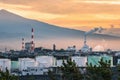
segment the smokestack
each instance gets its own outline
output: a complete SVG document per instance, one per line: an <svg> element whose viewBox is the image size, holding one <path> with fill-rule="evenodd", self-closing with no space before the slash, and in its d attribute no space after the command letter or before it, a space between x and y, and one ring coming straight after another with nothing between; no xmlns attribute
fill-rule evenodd
<svg viewBox="0 0 120 80"><path fill-rule="evenodd" d="M105 30L104 28L100 27L96 28L95 28L85 33L85 35L87 35L97 32L101 33L104 29Z"/></svg>
<svg viewBox="0 0 120 80"><path fill-rule="evenodd" d="M24 38L22 38L22 50L24 50Z"/></svg>
<svg viewBox="0 0 120 80"><path fill-rule="evenodd" d="M95 28L87 32L85 32L84 37L84 45L86 45L87 41L87 37L86 39L87 35L97 32L101 33L104 29L105 30L104 28L100 27L96 28Z"/></svg>
<svg viewBox="0 0 120 80"><path fill-rule="evenodd" d="M32 35L31 36L31 52L34 52L34 29L32 27L31 31Z"/></svg>
<svg viewBox="0 0 120 80"><path fill-rule="evenodd" d="M53 44L53 51L56 51L56 46L57 45Z"/></svg>

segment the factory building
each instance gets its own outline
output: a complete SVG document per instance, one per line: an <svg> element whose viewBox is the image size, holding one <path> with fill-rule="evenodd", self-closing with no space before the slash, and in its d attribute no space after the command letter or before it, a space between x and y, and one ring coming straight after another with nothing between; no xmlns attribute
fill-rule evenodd
<svg viewBox="0 0 120 80"><path fill-rule="evenodd" d="M84 44L82 48L79 50L83 53L88 53L92 51L92 48L87 45L87 36L96 32L97 32L101 33L104 29L101 27L97 27L99 28L95 28L87 32L85 32L84 37Z"/></svg>
<svg viewBox="0 0 120 80"><path fill-rule="evenodd" d="M68 48L66 50L70 52L76 52L76 46L68 46Z"/></svg>
<svg viewBox="0 0 120 80"><path fill-rule="evenodd" d="M26 42L25 45L25 50L31 51L29 50L31 50L31 46L32 46L31 42Z"/></svg>
<svg viewBox="0 0 120 80"><path fill-rule="evenodd" d="M26 42L25 45L25 50L29 51L30 52L35 50L32 50L32 47L33 43L31 42ZM34 43L34 45L35 45L35 44Z"/></svg>
<svg viewBox="0 0 120 80"><path fill-rule="evenodd" d="M47 73L48 72L48 68L42 67L28 67L26 70L22 71L22 75L42 75Z"/></svg>
<svg viewBox="0 0 120 80"><path fill-rule="evenodd" d="M24 50L24 49L28 51L29 52L33 53L34 51L35 46L34 39L34 29L32 27L31 32L31 41L29 42L24 42L24 38L22 38L22 50Z"/></svg>

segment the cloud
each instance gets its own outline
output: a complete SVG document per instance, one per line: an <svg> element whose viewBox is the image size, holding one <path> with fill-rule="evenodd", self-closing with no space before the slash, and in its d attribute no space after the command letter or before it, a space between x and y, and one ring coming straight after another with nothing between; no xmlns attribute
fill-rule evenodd
<svg viewBox="0 0 120 80"><path fill-rule="evenodd" d="M24 0L24 1L23 0L0 0L1 3L5 3L5 4L26 4L31 1L30 0ZM31 0L32 1L32 0Z"/></svg>
<svg viewBox="0 0 120 80"><path fill-rule="evenodd" d="M103 13L107 13L111 14L116 13L114 14L120 13L120 5L112 4L103 4L105 3L101 4L93 3L88 3L87 1L87 3L84 1L76 3L75 3L71 1L65 2L67 1L58 0L54 1L56 0L52 0L50 3L49 0L46 1L48 2L42 1L40 1L39 4L35 3L31 4L33 5L32 9L35 10L39 11L40 12L50 13L55 14L60 14L64 15L67 14L67 15L72 14L92 14Z"/></svg>
<svg viewBox="0 0 120 80"><path fill-rule="evenodd" d="M13 1L9 0L0 0L0 2L1 2L5 4L9 4L18 5L18 4L20 5L31 6L31 8L29 8L29 10L43 12L43 13L58 14L66 15L73 14L91 14L104 13L115 14L120 13L120 1L116 0L117 1L99 1L95 0L97 1L86 0L82 1L84 0L34 0L36 1L32 0L11 0Z"/></svg>
<svg viewBox="0 0 120 80"><path fill-rule="evenodd" d="M82 26L87 25L87 26L101 25L103 24L104 26L112 24L118 24L120 19L120 15L119 17L120 11L120 0L0 0L0 6L1 8L9 10L22 15L26 17L35 19L40 20L58 25L67 26Z"/></svg>

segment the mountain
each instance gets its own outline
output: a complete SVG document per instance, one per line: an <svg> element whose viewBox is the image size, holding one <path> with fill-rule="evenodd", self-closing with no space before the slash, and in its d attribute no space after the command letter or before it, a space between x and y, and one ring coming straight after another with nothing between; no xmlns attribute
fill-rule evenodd
<svg viewBox="0 0 120 80"><path fill-rule="evenodd" d="M31 28L34 28L35 32L34 30L35 40L39 42L40 40L41 44L43 44L48 45L54 43L63 43L61 44L64 46L64 44L70 45L68 44L70 43L75 44L72 42L79 42L79 40L83 40L80 42L83 42L84 35L84 31L77 30L64 28L62 27L57 26L42 22L35 20L25 18L10 12L5 10L0 10L0 41L2 46L4 45L3 43L5 42L7 46L11 44L12 42L12 44L16 42L18 42L19 46L21 45L20 43L22 38L23 38L24 36L25 40L29 40L31 36ZM90 39L97 40L101 39L102 41L102 39L107 40L115 40L115 39L119 40L120 38L120 37L115 36L111 35L97 34L91 34L87 37ZM57 41L57 42L55 41L56 39ZM66 42L67 40L69 42ZM61 42L65 42L66 43L64 43ZM47 43L48 42L50 43Z"/></svg>
<svg viewBox="0 0 120 80"><path fill-rule="evenodd" d="M120 37L120 28L109 28L105 30L104 30L102 34L113 35L111 36L116 36Z"/></svg>
<svg viewBox="0 0 120 80"><path fill-rule="evenodd" d="M10 36L15 37L22 36L29 37L30 35L30 29L33 28L34 28L35 32L37 37L43 37L47 38L50 37L54 37L54 38L58 36L59 37L78 37L79 33L80 35L84 33L83 31L74 30L70 29L63 28L56 26L52 25L42 22L37 21L35 20L27 19L12 13L5 10L1 10L0 13L0 30L1 34L6 34L4 35L0 35L0 36L5 37L12 37Z"/></svg>

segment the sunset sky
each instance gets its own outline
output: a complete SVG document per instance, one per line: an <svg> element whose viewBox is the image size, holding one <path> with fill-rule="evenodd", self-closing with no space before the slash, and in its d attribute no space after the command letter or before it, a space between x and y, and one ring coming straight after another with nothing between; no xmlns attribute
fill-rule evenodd
<svg viewBox="0 0 120 80"><path fill-rule="evenodd" d="M71 28L77 29L93 27L99 26L106 27L110 27L110 25L114 25L116 27L120 27L120 0L0 0L0 9L5 9L9 11L13 12L24 17L34 19L45 22L52 24L61 26Z"/></svg>

